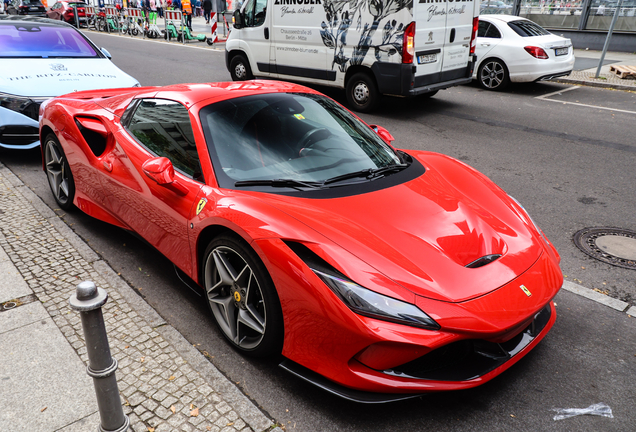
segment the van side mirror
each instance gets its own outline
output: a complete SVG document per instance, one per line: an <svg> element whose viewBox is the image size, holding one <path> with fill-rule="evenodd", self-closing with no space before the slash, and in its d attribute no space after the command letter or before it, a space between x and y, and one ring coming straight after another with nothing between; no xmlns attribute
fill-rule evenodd
<svg viewBox="0 0 636 432"><path fill-rule="evenodd" d="M234 19L234 23L233 25L235 29L240 29L244 27L243 18L240 9L236 9L233 15Z"/></svg>

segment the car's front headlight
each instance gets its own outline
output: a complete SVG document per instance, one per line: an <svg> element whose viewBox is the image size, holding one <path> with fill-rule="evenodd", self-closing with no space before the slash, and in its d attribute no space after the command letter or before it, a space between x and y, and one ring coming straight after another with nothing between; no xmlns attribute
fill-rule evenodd
<svg viewBox="0 0 636 432"><path fill-rule="evenodd" d="M0 106L16 112L23 113L34 101L30 98L26 97L22 97L8 94L0 93Z"/></svg>
<svg viewBox="0 0 636 432"><path fill-rule="evenodd" d="M508 195L515 203L519 206L523 213L521 215L523 219L526 219L525 222L533 226L534 228L540 235L545 242L545 243L549 245L549 243L543 232L520 202L512 196Z"/></svg>
<svg viewBox="0 0 636 432"><path fill-rule="evenodd" d="M427 329L437 330L441 327L434 320L416 306L375 292L367 289L347 279L312 269L313 271L352 311L364 316Z"/></svg>

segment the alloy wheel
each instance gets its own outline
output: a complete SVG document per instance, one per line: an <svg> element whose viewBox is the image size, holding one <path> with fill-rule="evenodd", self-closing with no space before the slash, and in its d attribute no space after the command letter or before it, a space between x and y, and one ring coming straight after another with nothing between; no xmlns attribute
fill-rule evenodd
<svg viewBox="0 0 636 432"><path fill-rule="evenodd" d="M45 153L45 163L48 180L52 191L57 202L64 205L69 203L71 188L71 184L70 173L64 156L56 142L52 140L48 140L46 144Z"/></svg>
<svg viewBox="0 0 636 432"><path fill-rule="evenodd" d="M480 74L480 79L483 86L489 89L495 89L501 86L505 79L506 75L506 71L504 66L500 63L496 61L491 61L482 66Z"/></svg>
<svg viewBox="0 0 636 432"><path fill-rule="evenodd" d="M207 298L211 309L219 326L227 338L240 348L246 350L252 350L259 346L265 335L267 314L260 283L254 271L240 253L227 246L217 246L207 257L204 273Z"/></svg>

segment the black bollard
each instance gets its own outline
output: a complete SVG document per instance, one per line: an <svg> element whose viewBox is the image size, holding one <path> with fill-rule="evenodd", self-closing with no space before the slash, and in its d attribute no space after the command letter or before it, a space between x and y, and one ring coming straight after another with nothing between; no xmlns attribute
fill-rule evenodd
<svg viewBox="0 0 636 432"><path fill-rule="evenodd" d="M80 312L89 361L87 372L93 379L101 422L99 432L123 432L128 430L130 422L129 418L124 414L120 399L115 373L118 364L116 360L112 358L109 346L101 307L107 302L108 296L107 292L90 281L85 281L78 285L75 293L69 299L70 306Z"/></svg>

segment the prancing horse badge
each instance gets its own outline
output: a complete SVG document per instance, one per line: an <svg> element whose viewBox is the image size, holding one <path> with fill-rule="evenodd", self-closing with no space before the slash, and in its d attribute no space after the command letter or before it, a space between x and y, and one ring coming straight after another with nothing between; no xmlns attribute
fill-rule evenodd
<svg viewBox="0 0 636 432"><path fill-rule="evenodd" d="M520 285L521 290L529 297L533 296L532 295L532 294L528 288L523 285Z"/></svg>
<svg viewBox="0 0 636 432"><path fill-rule="evenodd" d="M205 206L207 202L207 200L206 198L202 198L199 202L196 209L196 215L198 216L201 212Z"/></svg>

